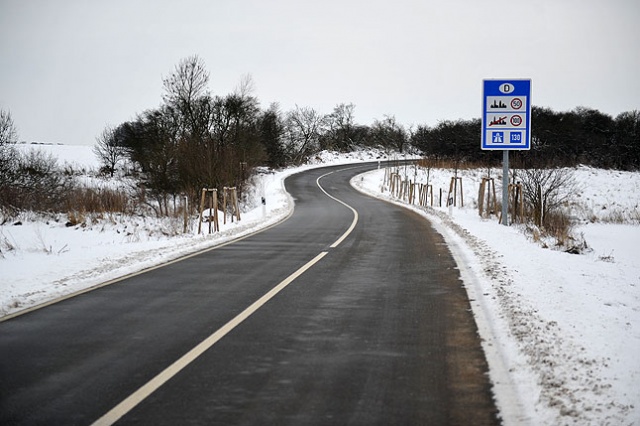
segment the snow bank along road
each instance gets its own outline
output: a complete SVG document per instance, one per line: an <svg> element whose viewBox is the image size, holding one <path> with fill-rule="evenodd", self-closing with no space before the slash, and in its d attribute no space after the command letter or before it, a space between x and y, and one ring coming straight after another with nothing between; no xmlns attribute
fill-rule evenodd
<svg viewBox="0 0 640 426"><path fill-rule="evenodd" d="M295 202L294 214L280 225L260 233L0 323L0 424L182 424L498 424L498 417L488 381L487 368L468 301L453 260L442 238L421 217L410 211L360 194L349 185L350 178L375 165L316 169L289 177L285 183Z"/></svg>

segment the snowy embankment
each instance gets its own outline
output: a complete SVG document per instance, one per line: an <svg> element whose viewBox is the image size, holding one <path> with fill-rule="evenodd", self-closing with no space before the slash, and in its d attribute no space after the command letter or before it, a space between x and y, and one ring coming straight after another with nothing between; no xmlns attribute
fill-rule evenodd
<svg viewBox="0 0 640 426"><path fill-rule="evenodd" d="M640 236L639 224L606 224L602 222L637 217L640 200L640 174L580 168L574 171L579 184L572 215L585 220L574 232L582 233L591 251L578 256L542 247L517 227L500 226L495 218L481 219L474 207L483 170L462 171L466 207L453 209L408 207L425 216L445 237L457 261L472 304L489 361L498 405L506 419L515 424L640 424L640 357L640 259L634 249ZM77 226L65 227L66 216L44 218L31 215L0 225L0 316L5 316L105 282L256 231L286 218L293 206L282 184L284 177L312 166L261 175L255 182L253 205L246 206L240 222L221 224L221 233L197 235L197 221L190 221L190 233L182 234L182 221L142 217L109 216L89 218ZM94 170L98 167L89 147L61 146L37 146L77 169ZM354 186L377 197L390 199L388 192L381 192L384 171L380 170L353 179ZM337 164L378 159L378 153L322 156L318 164ZM439 188L448 189L451 170L431 170L430 180L437 195ZM409 175L422 183L425 177L411 169ZM264 209L259 201L262 196L268 200Z"/></svg>
<svg viewBox="0 0 640 426"><path fill-rule="evenodd" d="M463 208L417 207L395 200L383 186L384 170L379 170L355 178L351 183L366 193L401 204L426 217L445 238L460 267L462 277L469 294L488 358L499 408L509 423L538 425L589 424L639 424L640 419L640 258L636 252L640 234L640 225L589 223L589 219L638 218L640 198L640 174L579 168L573 172L577 182L573 214L581 213L583 222L572 232L582 235L589 248L584 254L578 255L547 248L530 238L518 227L500 225L495 217L483 220L477 212L477 193L484 170L460 171L465 190ZM442 187L446 196L453 170L431 170L430 180L437 195ZM426 178L419 170L415 182L425 182ZM414 173L412 169L408 174L413 180Z"/></svg>
<svg viewBox="0 0 640 426"><path fill-rule="evenodd" d="M276 173L262 173L255 178L251 194L247 198L251 205L244 205L240 221L223 223L223 217L220 213L220 231L209 235L208 224L202 223L202 232L198 235L198 217L189 219L187 234L183 232L183 218L158 218L154 216L126 216L114 214L85 215L76 226L67 226L68 215L47 215L23 214L17 219L0 224L0 318L100 285L108 281L164 263L197 251L217 246L265 228L281 221L291 213L293 204L284 189L284 177L317 165L311 164ZM77 178L85 185L113 187L123 183L117 180L97 177L95 171L100 167L91 147L60 145L17 145L22 150L36 149L57 159L59 165L80 174ZM319 164L337 164L376 160L381 154L374 152L346 155L324 154L313 160ZM262 206L261 197L266 199L266 205Z"/></svg>

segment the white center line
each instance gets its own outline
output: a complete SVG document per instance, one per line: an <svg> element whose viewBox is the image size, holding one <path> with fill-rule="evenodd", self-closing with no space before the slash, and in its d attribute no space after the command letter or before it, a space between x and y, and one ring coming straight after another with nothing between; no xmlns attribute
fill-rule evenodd
<svg viewBox="0 0 640 426"><path fill-rule="evenodd" d="M292 274L231 320L200 343L164 370L129 396L92 424L92 426L108 426L112 425L143 401L170 379L176 375L240 324L249 317L306 271L321 260L329 252L323 251ZM350 226L344 234L329 247L336 248L354 229L358 221L358 212L347 204L329 194L320 184L320 179L336 171L318 177L316 181L317 185L327 196L350 209L354 213L354 218ZM347 170L358 167L350 167L342 170Z"/></svg>
<svg viewBox="0 0 640 426"><path fill-rule="evenodd" d="M334 248L341 244L353 230L357 224L359 217L358 212L352 207L346 203L329 194L320 184L320 179L333 173L336 171L332 171L321 176L317 178L316 183L323 193L335 201L345 206L351 210L354 214L354 218L350 226L344 234L329 247ZM339 170L340 171L348 170L354 168L359 168L357 167L353 167Z"/></svg>
<svg viewBox="0 0 640 426"><path fill-rule="evenodd" d="M112 425L169 380L177 374L255 312L292 282L324 257L328 252L324 251L304 265L259 299L230 321L184 355L100 418L92 426L101 426Z"/></svg>

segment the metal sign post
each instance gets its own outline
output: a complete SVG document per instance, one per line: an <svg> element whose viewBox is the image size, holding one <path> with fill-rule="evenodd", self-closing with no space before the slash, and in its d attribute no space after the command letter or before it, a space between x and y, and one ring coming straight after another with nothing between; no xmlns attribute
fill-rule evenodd
<svg viewBox="0 0 640 426"><path fill-rule="evenodd" d="M508 201L509 193L508 195L509 175L509 150L503 150L503 166L502 189L502 203L501 216L503 225L508 226Z"/></svg>
<svg viewBox="0 0 640 426"><path fill-rule="evenodd" d="M486 150L503 150L502 224L508 225L508 216L509 150L530 150L531 91L531 79L521 80L483 80L483 103L481 149Z"/></svg>

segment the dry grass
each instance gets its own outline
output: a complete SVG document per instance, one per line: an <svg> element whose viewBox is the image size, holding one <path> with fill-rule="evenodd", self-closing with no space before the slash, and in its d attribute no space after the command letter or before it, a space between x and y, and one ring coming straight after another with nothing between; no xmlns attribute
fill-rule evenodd
<svg viewBox="0 0 640 426"><path fill-rule="evenodd" d="M105 188L88 188L76 188L65 193L63 205L67 213L68 222L66 226L86 226L87 218L100 219L107 215L115 214L119 213L124 214L132 214L134 203L130 196L124 191L116 190Z"/></svg>
<svg viewBox="0 0 640 426"><path fill-rule="evenodd" d="M568 216L563 212L557 210L546 215L543 220L543 230L547 235L552 236L556 241L556 245L564 247L571 241L571 233L573 226Z"/></svg>
<svg viewBox="0 0 640 426"><path fill-rule="evenodd" d="M614 210L605 215L603 215L599 218L594 216L594 222L599 221L603 223L618 224L629 224L640 225L640 211L636 210L630 211L618 210Z"/></svg>
<svg viewBox="0 0 640 426"><path fill-rule="evenodd" d="M78 188L66 194L65 206L67 211L80 211L90 213L127 213L131 212L132 202L129 195L123 191L104 188Z"/></svg>

